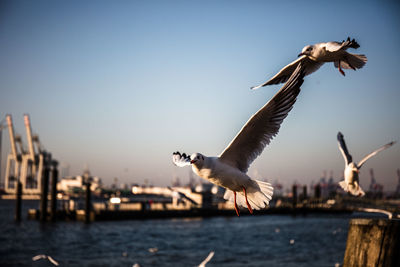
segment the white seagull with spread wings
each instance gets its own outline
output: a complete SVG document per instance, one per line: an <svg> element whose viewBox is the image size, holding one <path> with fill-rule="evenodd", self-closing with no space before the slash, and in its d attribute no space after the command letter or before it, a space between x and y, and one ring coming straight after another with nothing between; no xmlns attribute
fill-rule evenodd
<svg viewBox="0 0 400 267"><path fill-rule="evenodd" d="M343 135L340 131L337 136L338 144L340 150L343 156L345 161L344 180L338 183L343 189L343 190L352 194L356 196L362 196L366 194L361 188L359 184L359 171L363 164L370 158L374 156L380 152L392 146L396 142L391 142L383 146L371 153L366 156L357 164L353 162L352 157L349 153L344 140Z"/></svg>
<svg viewBox="0 0 400 267"><path fill-rule="evenodd" d="M262 152L265 147L278 132L281 124L292 108L300 91L300 87L303 82L304 73L302 64L299 64L287 82L272 99L255 114L251 117L241 130L224 151L217 157L207 157L199 153L192 154L191 156L177 152L173 153L173 160L174 164L180 167L192 165L192 170L199 176L217 185L227 189L225 193L224 198L230 201L234 202L236 212L239 217L238 204L253 213L253 209L259 209L264 208L268 205L273 193L273 188L269 183L251 179L246 173L250 165Z"/></svg>
<svg viewBox="0 0 400 267"><path fill-rule="evenodd" d="M317 70L326 62L334 62L334 66L338 68L339 72L344 76L345 74L342 69L351 69L355 70L363 67L367 61L367 57L364 55L351 54L346 51L348 48L352 48L356 49L361 46L353 39L348 38L346 41L338 42L334 42L319 43L312 45L305 46L300 54L298 59L289 64L280 70L276 75L266 82L257 86L251 87L251 89L257 89L264 86L286 82L297 66L301 61L304 65L305 71L305 75L309 75Z"/></svg>

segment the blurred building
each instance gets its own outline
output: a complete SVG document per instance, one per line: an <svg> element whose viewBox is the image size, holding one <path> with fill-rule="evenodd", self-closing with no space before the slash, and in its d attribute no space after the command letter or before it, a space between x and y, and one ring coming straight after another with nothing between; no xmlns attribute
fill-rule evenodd
<svg viewBox="0 0 400 267"><path fill-rule="evenodd" d="M383 185L377 183L375 178L373 169L371 167L370 172L371 181L370 183L368 192L366 193L368 198L381 199L383 196Z"/></svg>
<svg viewBox="0 0 400 267"><path fill-rule="evenodd" d="M57 185L57 189L60 191L67 192L78 192L82 190L83 190L85 181L83 175L77 175L79 176L69 177L65 177L60 180ZM101 178L97 177L89 177L89 181L91 184L91 191L96 191L96 190L101 188L102 187L102 183Z"/></svg>

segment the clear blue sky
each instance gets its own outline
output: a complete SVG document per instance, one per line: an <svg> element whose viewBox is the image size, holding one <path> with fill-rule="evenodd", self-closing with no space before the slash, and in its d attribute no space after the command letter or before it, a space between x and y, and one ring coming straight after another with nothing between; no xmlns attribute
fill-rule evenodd
<svg viewBox="0 0 400 267"><path fill-rule="evenodd" d="M296 104L282 125L280 132L248 171L250 176L271 181L279 180L287 186L294 182L307 183L318 180L324 170L333 170L337 182L342 175L344 162L337 146L336 135L339 130L343 132L350 151L356 161L378 147L392 140L400 141L400 94L399 81L400 7L395 1L143 1L0 1L0 118L9 113L13 115L16 131L24 137L23 114L30 113L34 133L38 134L45 148L63 164L70 164L70 175L81 174L85 164L109 185L115 176L123 183L141 183L146 179L157 185L166 185L176 176L186 183L190 169L176 168L171 161L171 153L177 150L188 153L199 152L211 156L219 154L251 116L274 95L281 86L272 86L253 91L248 88L263 82L296 57L305 45L334 40L340 41L350 36L362 45L355 53L366 54L369 62L359 71L347 70L344 78L331 64L325 64L317 73L307 76ZM369 168L374 168L376 178L388 190L397 184L396 169L400 167L400 144L396 145L366 163L361 172L361 185L368 186L370 181ZM3 134L3 172L10 147L6 130Z"/></svg>

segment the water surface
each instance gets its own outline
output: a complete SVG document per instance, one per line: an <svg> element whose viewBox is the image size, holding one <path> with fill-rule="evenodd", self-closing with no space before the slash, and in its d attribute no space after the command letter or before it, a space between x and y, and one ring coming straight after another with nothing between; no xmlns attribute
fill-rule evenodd
<svg viewBox="0 0 400 267"><path fill-rule="evenodd" d="M95 222L89 225L78 222L62 222L42 224L36 221L27 221L25 212L30 205L36 206L38 203L24 204L23 221L18 224L13 222L14 201L0 200L0 266L52 266L45 260L33 262L32 257L39 254L50 255L63 266L131 266L137 262L142 266L196 266L212 251L216 252L207 266L331 266L342 262L345 250L348 226L350 215L330 215L286 216L272 215L256 216L172 219ZM150 252L149 248L156 248L157 252Z"/></svg>

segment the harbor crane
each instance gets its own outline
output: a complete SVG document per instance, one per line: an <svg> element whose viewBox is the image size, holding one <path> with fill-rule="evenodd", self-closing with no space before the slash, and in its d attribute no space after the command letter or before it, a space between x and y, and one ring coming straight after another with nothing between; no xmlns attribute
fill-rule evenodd
<svg viewBox="0 0 400 267"><path fill-rule="evenodd" d="M21 157L22 151L21 140L20 136L16 136L14 130L12 116L8 114L6 118L8 128L11 147L11 151L7 158L7 161L5 177L5 191L8 193L14 193L16 190L16 185L19 180L21 161L22 163L22 155ZM20 144L20 149L18 149L17 144Z"/></svg>
<svg viewBox="0 0 400 267"><path fill-rule="evenodd" d="M1 178L2 170L1 166L2 162L2 133L3 129L7 127L5 123L4 125L5 119L4 119L0 121L0 188L1 186Z"/></svg>
<svg viewBox="0 0 400 267"><path fill-rule="evenodd" d="M29 194L30 193L34 194L36 193L40 193L41 187L41 183L45 159L46 155L45 151L41 150L40 144L38 136L33 136L32 133L29 115L25 113L24 118L24 122L25 126L28 145L28 149L27 153L24 153L22 157L21 172L21 180L23 187L24 192Z"/></svg>
<svg viewBox="0 0 400 267"><path fill-rule="evenodd" d="M7 162L5 182L5 191L8 193L15 193L16 189L16 182L21 182L24 193L29 194L39 194L41 191L41 187L43 171L47 164L52 164L51 155L42 149L38 135L32 135L31 125L29 115L25 113L24 118L28 147L27 151L24 150L22 143L21 137L15 134L11 115L7 115L6 118L8 126L11 146L11 152L8 156Z"/></svg>

